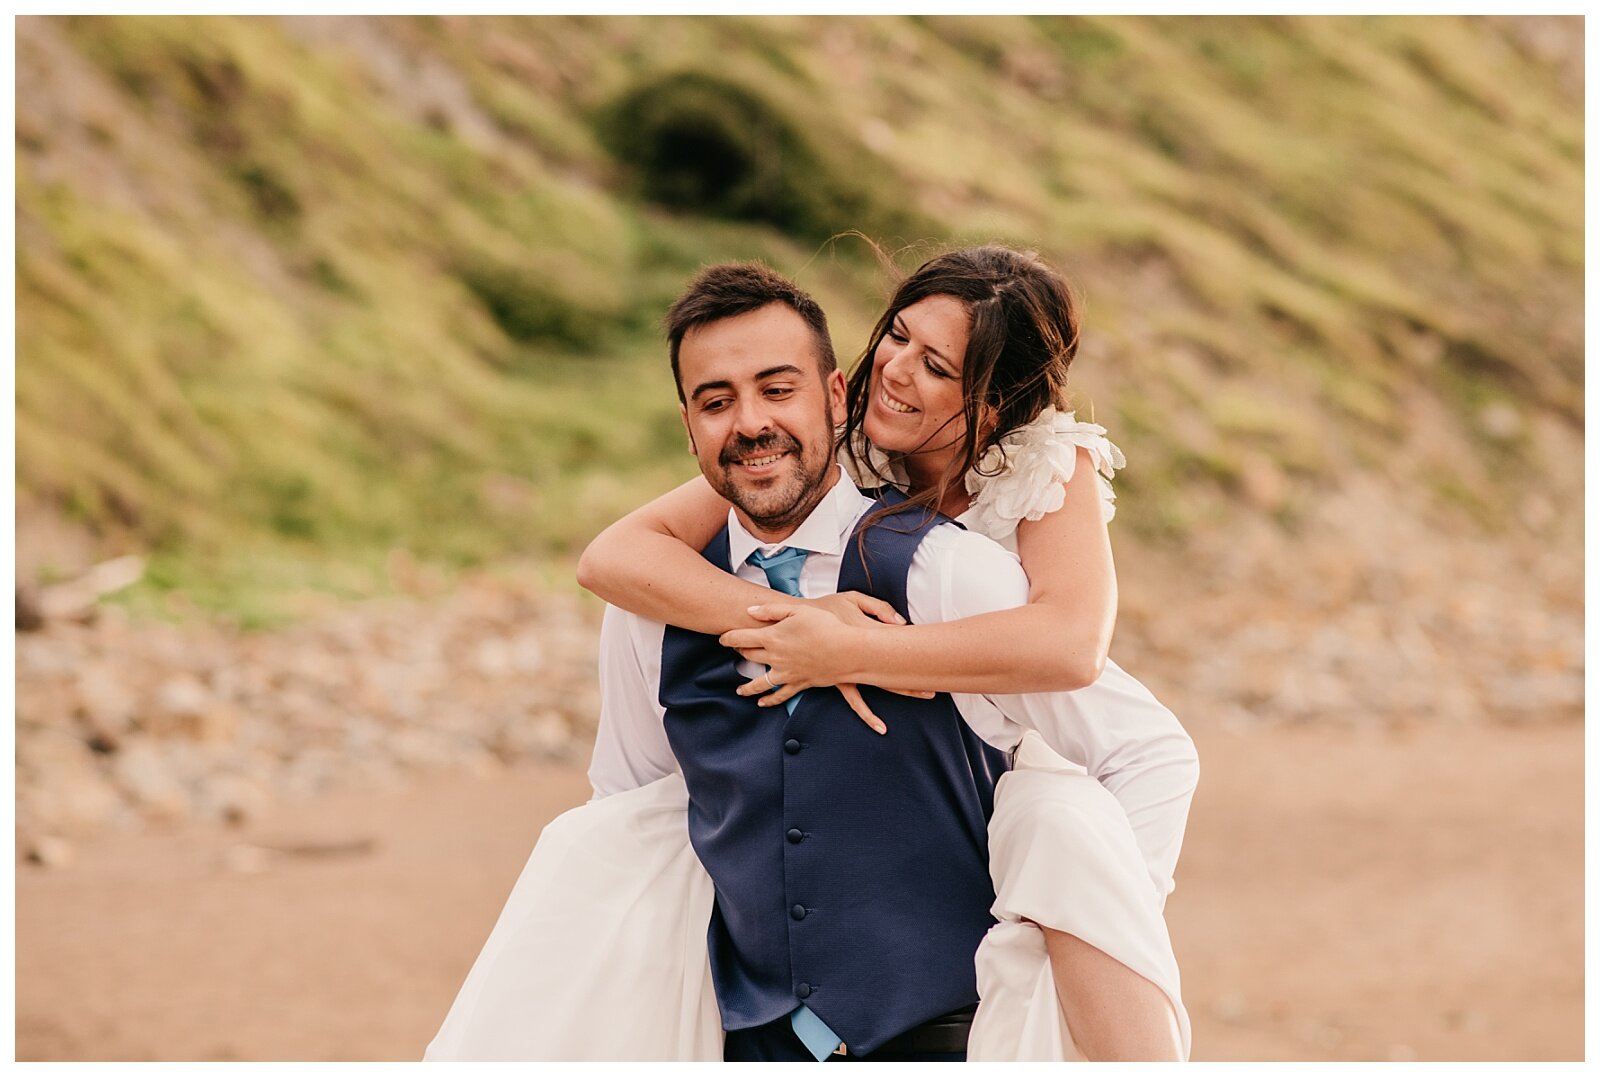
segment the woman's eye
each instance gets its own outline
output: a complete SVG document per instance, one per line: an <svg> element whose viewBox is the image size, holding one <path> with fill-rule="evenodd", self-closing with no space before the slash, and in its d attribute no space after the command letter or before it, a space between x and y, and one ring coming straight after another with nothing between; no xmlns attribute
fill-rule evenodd
<svg viewBox="0 0 1600 1077"><path fill-rule="evenodd" d="M886 334L894 343L903 345L909 340L905 335L891 328Z"/></svg>
<svg viewBox="0 0 1600 1077"><path fill-rule="evenodd" d="M945 371L928 359L924 357L923 364L929 373L938 378L949 379L953 377L953 375Z"/></svg>

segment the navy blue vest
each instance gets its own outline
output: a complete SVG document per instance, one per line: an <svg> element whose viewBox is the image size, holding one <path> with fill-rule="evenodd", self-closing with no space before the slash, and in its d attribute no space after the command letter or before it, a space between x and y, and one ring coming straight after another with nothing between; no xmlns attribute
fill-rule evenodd
<svg viewBox="0 0 1600 1077"><path fill-rule="evenodd" d="M693 847L715 884L716 900L708 937L713 977L725 1029L750 1028L778 1019L804 1001L855 1051L869 1052L904 1030L977 1001L973 954L989 926L994 896L987 863L987 828L995 787L1008 759L969 730L948 695L920 701L864 686L864 697L890 728L884 737L869 730L834 688L806 690L792 715L736 695L738 655L711 637L668 626L664 638L660 700L666 710L665 729L689 789L688 828ZM907 616L905 585L913 554L929 529L945 519L918 509L900 511L851 536L837 587L873 593ZM726 529L703 552L709 561L730 571ZM904 502L895 492L879 505Z"/></svg>

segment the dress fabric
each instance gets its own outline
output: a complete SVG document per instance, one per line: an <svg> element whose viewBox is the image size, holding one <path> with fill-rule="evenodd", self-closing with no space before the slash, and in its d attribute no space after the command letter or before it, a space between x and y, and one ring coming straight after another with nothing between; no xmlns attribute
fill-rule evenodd
<svg viewBox="0 0 1600 1077"><path fill-rule="evenodd" d="M589 802L562 814L544 829L486 942L425 1056L425 1060L613 1060L721 1060L723 1035L705 944L713 903L713 884L688 844L687 791L681 775L673 774L638 788Z"/></svg>
<svg viewBox="0 0 1600 1077"><path fill-rule="evenodd" d="M1168 996L1178 1025L1184 1060L1190 1054L1190 1023L1181 998L1179 973L1163 914L1164 897L1151 883L1144 858L1118 800L1084 770L1060 758L1032 733L1024 737L1014 769L1000 780L989 828L990 868L997 896L991 911L999 922L986 935L975 956L980 1000L969 1040L969 1061L1083 1061L1063 1018L1039 923L1071 934L1112 956L1158 986Z"/></svg>
<svg viewBox="0 0 1600 1077"><path fill-rule="evenodd" d="M688 844L686 787L680 774L575 807L546 827L437 1035L426 1050L426 1060L721 1060L723 1033L706 950L714 887ZM1163 909L1166 894L1150 864L1168 853L1141 849L1121 804L1100 782L1029 732L1018 747L1015 767L998 784L988 837L996 922L975 955L980 1000L967 1050L971 1061L1082 1060L1062 1017L1039 923L1076 935L1155 983L1171 1002L1187 1059L1191 1033ZM964 522L1015 551L1015 525L1052 510L1050 489L1070 475L1077 445L1087 448L1099 471L1109 518L1109 471L1123 459L1098 428L1049 411L1015 437L1008 462L986 480ZM1148 692L1110 662L1105 676ZM1042 446L1051 466L1036 466Z"/></svg>

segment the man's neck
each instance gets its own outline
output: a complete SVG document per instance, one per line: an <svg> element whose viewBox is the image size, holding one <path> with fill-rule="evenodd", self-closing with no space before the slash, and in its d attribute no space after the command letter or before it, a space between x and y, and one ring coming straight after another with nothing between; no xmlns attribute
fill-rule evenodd
<svg viewBox="0 0 1600 1077"><path fill-rule="evenodd" d="M773 527L764 527L752 519L738 507L734 508L735 517L744 528L764 545L780 544L794 533L816 510L840 479L840 469L836 466L831 466L817 485L813 487L807 503L794 519Z"/></svg>

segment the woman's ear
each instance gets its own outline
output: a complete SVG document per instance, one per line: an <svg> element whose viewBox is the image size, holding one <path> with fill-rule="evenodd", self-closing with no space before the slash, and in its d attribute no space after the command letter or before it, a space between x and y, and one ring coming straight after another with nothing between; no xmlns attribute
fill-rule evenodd
<svg viewBox="0 0 1600 1077"><path fill-rule="evenodd" d="M999 410L992 404L985 402L979 406L978 415L978 428L980 436L980 443L988 440L999 425L1000 419Z"/></svg>

